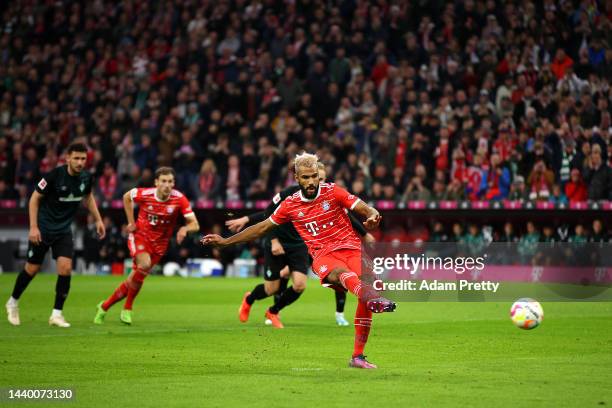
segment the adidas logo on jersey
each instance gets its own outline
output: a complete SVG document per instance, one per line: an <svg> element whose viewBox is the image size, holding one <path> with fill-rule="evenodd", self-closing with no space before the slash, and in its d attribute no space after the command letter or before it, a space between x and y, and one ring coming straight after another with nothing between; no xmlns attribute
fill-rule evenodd
<svg viewBox="0 0 612 408"><path fill-rule="evenodd" d="M300 211L298 214L298 217L303 217L304 215L304 213Z"/></svg>
<svg viewBox="0 0 612 408"><path fill-rule="evenodd" d="M319 268L319 272L322 273L326 272L328 268L327 269L327 265L323 265Z"/></svg>

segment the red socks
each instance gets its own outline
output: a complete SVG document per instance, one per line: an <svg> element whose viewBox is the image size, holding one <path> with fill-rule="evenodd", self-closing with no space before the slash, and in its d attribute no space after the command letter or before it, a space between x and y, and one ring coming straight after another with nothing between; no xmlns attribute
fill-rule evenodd
<svg viewBox="0 0 612 408"><path fill-rule="evenodd" d="M131 282L128 287L127 298L124 307L124 309L128 310L132 310L133 301L138 294L143 284L143 282L147 275L137 268Z"/></svg>
<svg viewBox="0 0 612 408"><path fill-rule="evenodd" d="M355 337L353 358L363 354L365 346L367 342L370 331L372 320L372 312L367 309L366 302L360 300L357 307L354 321L355 331Z"/></svg>
<svg viewBox="0 0 612 408"><path fill-rule="evenodd" d="M102 309L106 311L114 304L127 297L124 308L130 310L132 309L132 305L135 298L141 289L143 282L147 275L148 274L142 272L137 268L130 284L128 280L123 281L116 289L112 295L102 304Z"/></svg>
<svg viewBox="0 0 612 408"><path fill-rule="evenodd" d="M375 298L379 296L377 292L371 287L366 284L362 284L361 280L354 271L348 271L340 274L339 279L342 285L343 286L352 293L357 296L360 301L362 300L366 301Z"/></svg>
<svg viewBox="0 0 612 408"><path fill-rule="evenodd" d="M128 290L128 285L127 280L121 283L116 289L112 295L102 304L102 309L106 311L113 305L127 296Z"/></svg>

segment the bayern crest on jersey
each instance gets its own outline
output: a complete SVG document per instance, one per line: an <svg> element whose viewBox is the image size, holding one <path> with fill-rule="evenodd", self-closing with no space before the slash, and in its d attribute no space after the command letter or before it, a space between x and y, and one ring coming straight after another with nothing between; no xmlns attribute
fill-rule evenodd
<svg viewBox="0 0 612 408"><path fill-rule="evenodd" d="M323 211L328 211L330 209L330 205L328 201L324 201L322 205Z"/></svg>
<svg viewBox="0 0 612 408"><path fill-rule="evenodd" d="M167 207L167 211L170 215L171 214L174 212L174 206L169 206Z"/></svg>

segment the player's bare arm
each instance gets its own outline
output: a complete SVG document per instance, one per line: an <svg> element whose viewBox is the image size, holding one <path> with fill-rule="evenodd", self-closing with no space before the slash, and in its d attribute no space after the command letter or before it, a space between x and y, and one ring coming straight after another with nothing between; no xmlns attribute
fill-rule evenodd
<svg viewBox="0 0 612 408"><path fill-rule="evenodd" d="M362 201L359 201L353 210L357 214L366 219L363 224L367 230L372 230L378 227L382 218L379 212L374 207L370 207Z"/></svg>
<svg viewBox="0 0 612 408"><path fill-rule="evenodd" d="M86 206L91 213L94 217L96 226L96 230L99 239L104 239L106 234L105 227L98 209L93 193L90 193L86 200Z"/></svg>
<svg viewBox="0 0 612 408"><path fill-rule="evenodd" d="M29 217L30 229L28 238L34 245L38 245L42 240L40 231L38 227L38 213L40 205L40 202L43 196L42 194L35 190L32 195L29 201Z"/></svg>
<svg viewBox="0 0 612 408"><path fill-rule="evenodd" d="M202 245L209 245L217 247L224 247L241 243L249 242L262 236L277 226L269 219L267 219L246 229L228 238L223 238L216 234L210 234L203 237L200 241Z"/></svg>
<svg viewBox="0 0 612 408"><path fill-rule="evenodd" d="M189 233L196 232L200 230L200 225L195 215L193 213L185 218L186 224L179 229L176 236L178 245L180 245L184 239Z"/></svg>
<svg viewBox="0 0 612 408"><path fill-rule="evenodd" d="M133 201L131 195L131 191L127 191L123 196L124 209L128 223L127 230L130 234L131 233L136 231L136 225L134 217L134 208Z"/></svg>

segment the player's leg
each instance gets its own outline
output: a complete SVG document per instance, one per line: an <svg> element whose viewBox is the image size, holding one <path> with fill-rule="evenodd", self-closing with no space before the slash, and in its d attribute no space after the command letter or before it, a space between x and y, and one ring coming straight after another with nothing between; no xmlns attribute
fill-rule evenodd
<svg viewBox="0 0 612 408"><path fill-rule="evenodd" d="M280 279L269 280L274 276L270 275L266 275L265 280L263 284L259 284L251 291L247 291L244 296L239 311L239 320L244 323L248 320L251 307L255 301L264 299L278 292L280 285Z"/></svg>
<svg viewBox="0 0 612 408"><path fill-rule="evenodd" d="M368 309L367 301L359 300L356 310L354 322L355 331L354 350L350 361L349 362L349 366L357 368L377 368L377 366L367 361L363 353L368 340L372 322L372 312Z"/></svg>
<svg viewBox="0 0 612 408"><path fill-rule="evenodd" d="M342 290L335 290L336 311L335 314L336 324L339 326L349 326L349 322L346 319L344 315L344 311L346 300L346 291Z"/></svg>
<svg viewBox="0 0 612 408"><path fill-rule="evenodd" d="M292 285L282 292L277 302L268 309L265 314L266 319L270 320L273 327L282 328L284 327L279 317L279 312L284 308L297 300L305 290L307 281L307 276L306 272L296 271L291 272Z"/></svg>
<svg viewBox="0 0 612 408"><path fill-rule="evenodd" d="M99 324L103 324L106 313L110 308L112 306L123 299L127 296L128 288L128 279L122 281L119 285L109 297L104 301L100 302L97 306L97 311L96 315L94 319L94 323Z"/></svg>
<svg viewBox="0 0 612 408"><path fill-rule="evenodd" d="M64 256L59 256L56 261L58 275L56 285L56 292L53 310L49 319L49 325L66 328L70 327L70 325L65 319L63 315L63 309L66 298L67 299L70 288L72 267L72 259Z"/></svg>
<svg viewBox="0 0 612 408"><path fill-rule="evenodd" d="M134 267L127 280L127 294L125 303L120 318L123 323L128 324L132 324L132 310L134 301L141 289L145 279L154 265L161 259L161 256L155 254L151 254L147 252L139 252L134 259Z"/></svg>
<svg viewBox="0 0 612 408"><path fill-rule="evenodd" d="M28 286L31 281L40 270L45 255L48 249L45 243L41 243L35 246L30 242L28 250L28 257L23 270L18 275L16 279L12 293L6 304L7 318L10 324L17 326L20 325L19 307L18 302L21 296Z"/></svg>
<svg viewBox="0 0 612 408"><path fill-rule="evenodd" d="M379 295L377 291L370 285L362 281L360 277L361 273L361 258L360 251L347 250L333 251L328 257L335 258L340 262L324 277L325 282L334 285L339 284L358 297L359 300L364 300L371 311L375 313L392 312L397 308L395 303ZM323 261L317 261L319 265Z"/></svg>
<svg viewBox="0 0 612 408"><path fill-rule="evenodd" d="M278 313L285 307L296 301L305 290L307 281L307 272L309 264L309 256L306 248L298 250L293 250L287 249L284 258L291 272L292 286L287 288L281 293L279 298L272 307L269 308L266 313L266 318L271 320L274 327L281 328L283 327L278 318Z"/></svg>
<svg viewBox="0 0 612 408"><path fill-rule="evenodd" d="M239 311L239 319L242 323L247 322L249 317L251 306L258 300L264 299L278 292L280 285L280 272L285 266L282 256L274 256L269 248L264 249L265 261L264 283L256 285L252 291L248 291L244 294Z"/></svg>
<svg viewBox="0 0 612 408"><path fill-rule="evenodd" d="M56 285L56 294L53 309L48 323L52 326L62 327L66 328L71 326L63 317L63 310L64 304L68 296L70 288L72 267L72 262L74 251L73 237L71 233L67 233L62 235L53 241L51 245L53 258L56 259L57 274L58 274Z"/></svg>
<svg viewBox="0 0 612 408"><path fill-rule="evenodd" d="M372 318L372 311L379 311L378 305L384 305L388 310L381 308L380 312L385 311L391 311L395 309L395 304L387 299L381 298L375 290L367 284L362 282L360 278L361 272L361 262L360 251L335 251L312 264L314 269L325 283L333 285L341 285L359 298L355 316L355 335L354 350L348 366L359 368L376 368L376 366L365 359L363 352L369 336Z"/></svg>
<svg viewBox="0 0 612 408"><path fill-rule="evenodd" d="M289 280L291 276L291 273L288 266L287 266L281 270L280 277L280 284L279 288L277 292L274 296L274 303L278 302L279 299L282 293L287 289Z"/></svg>
<svg viewBox="0 0 612 408"><path fill-rule="evenodd" d="M99 325L103 323L106 313L112 306L126 297L128 293L129 285L129 278L120 283L120 284L106 300L97 305L97 312L93 322ZM133 261L133 268L136 268L136 264L137 248L140 247L144 248L144 244L134 234L130 234L128 241L128 248Z"/></svg>

